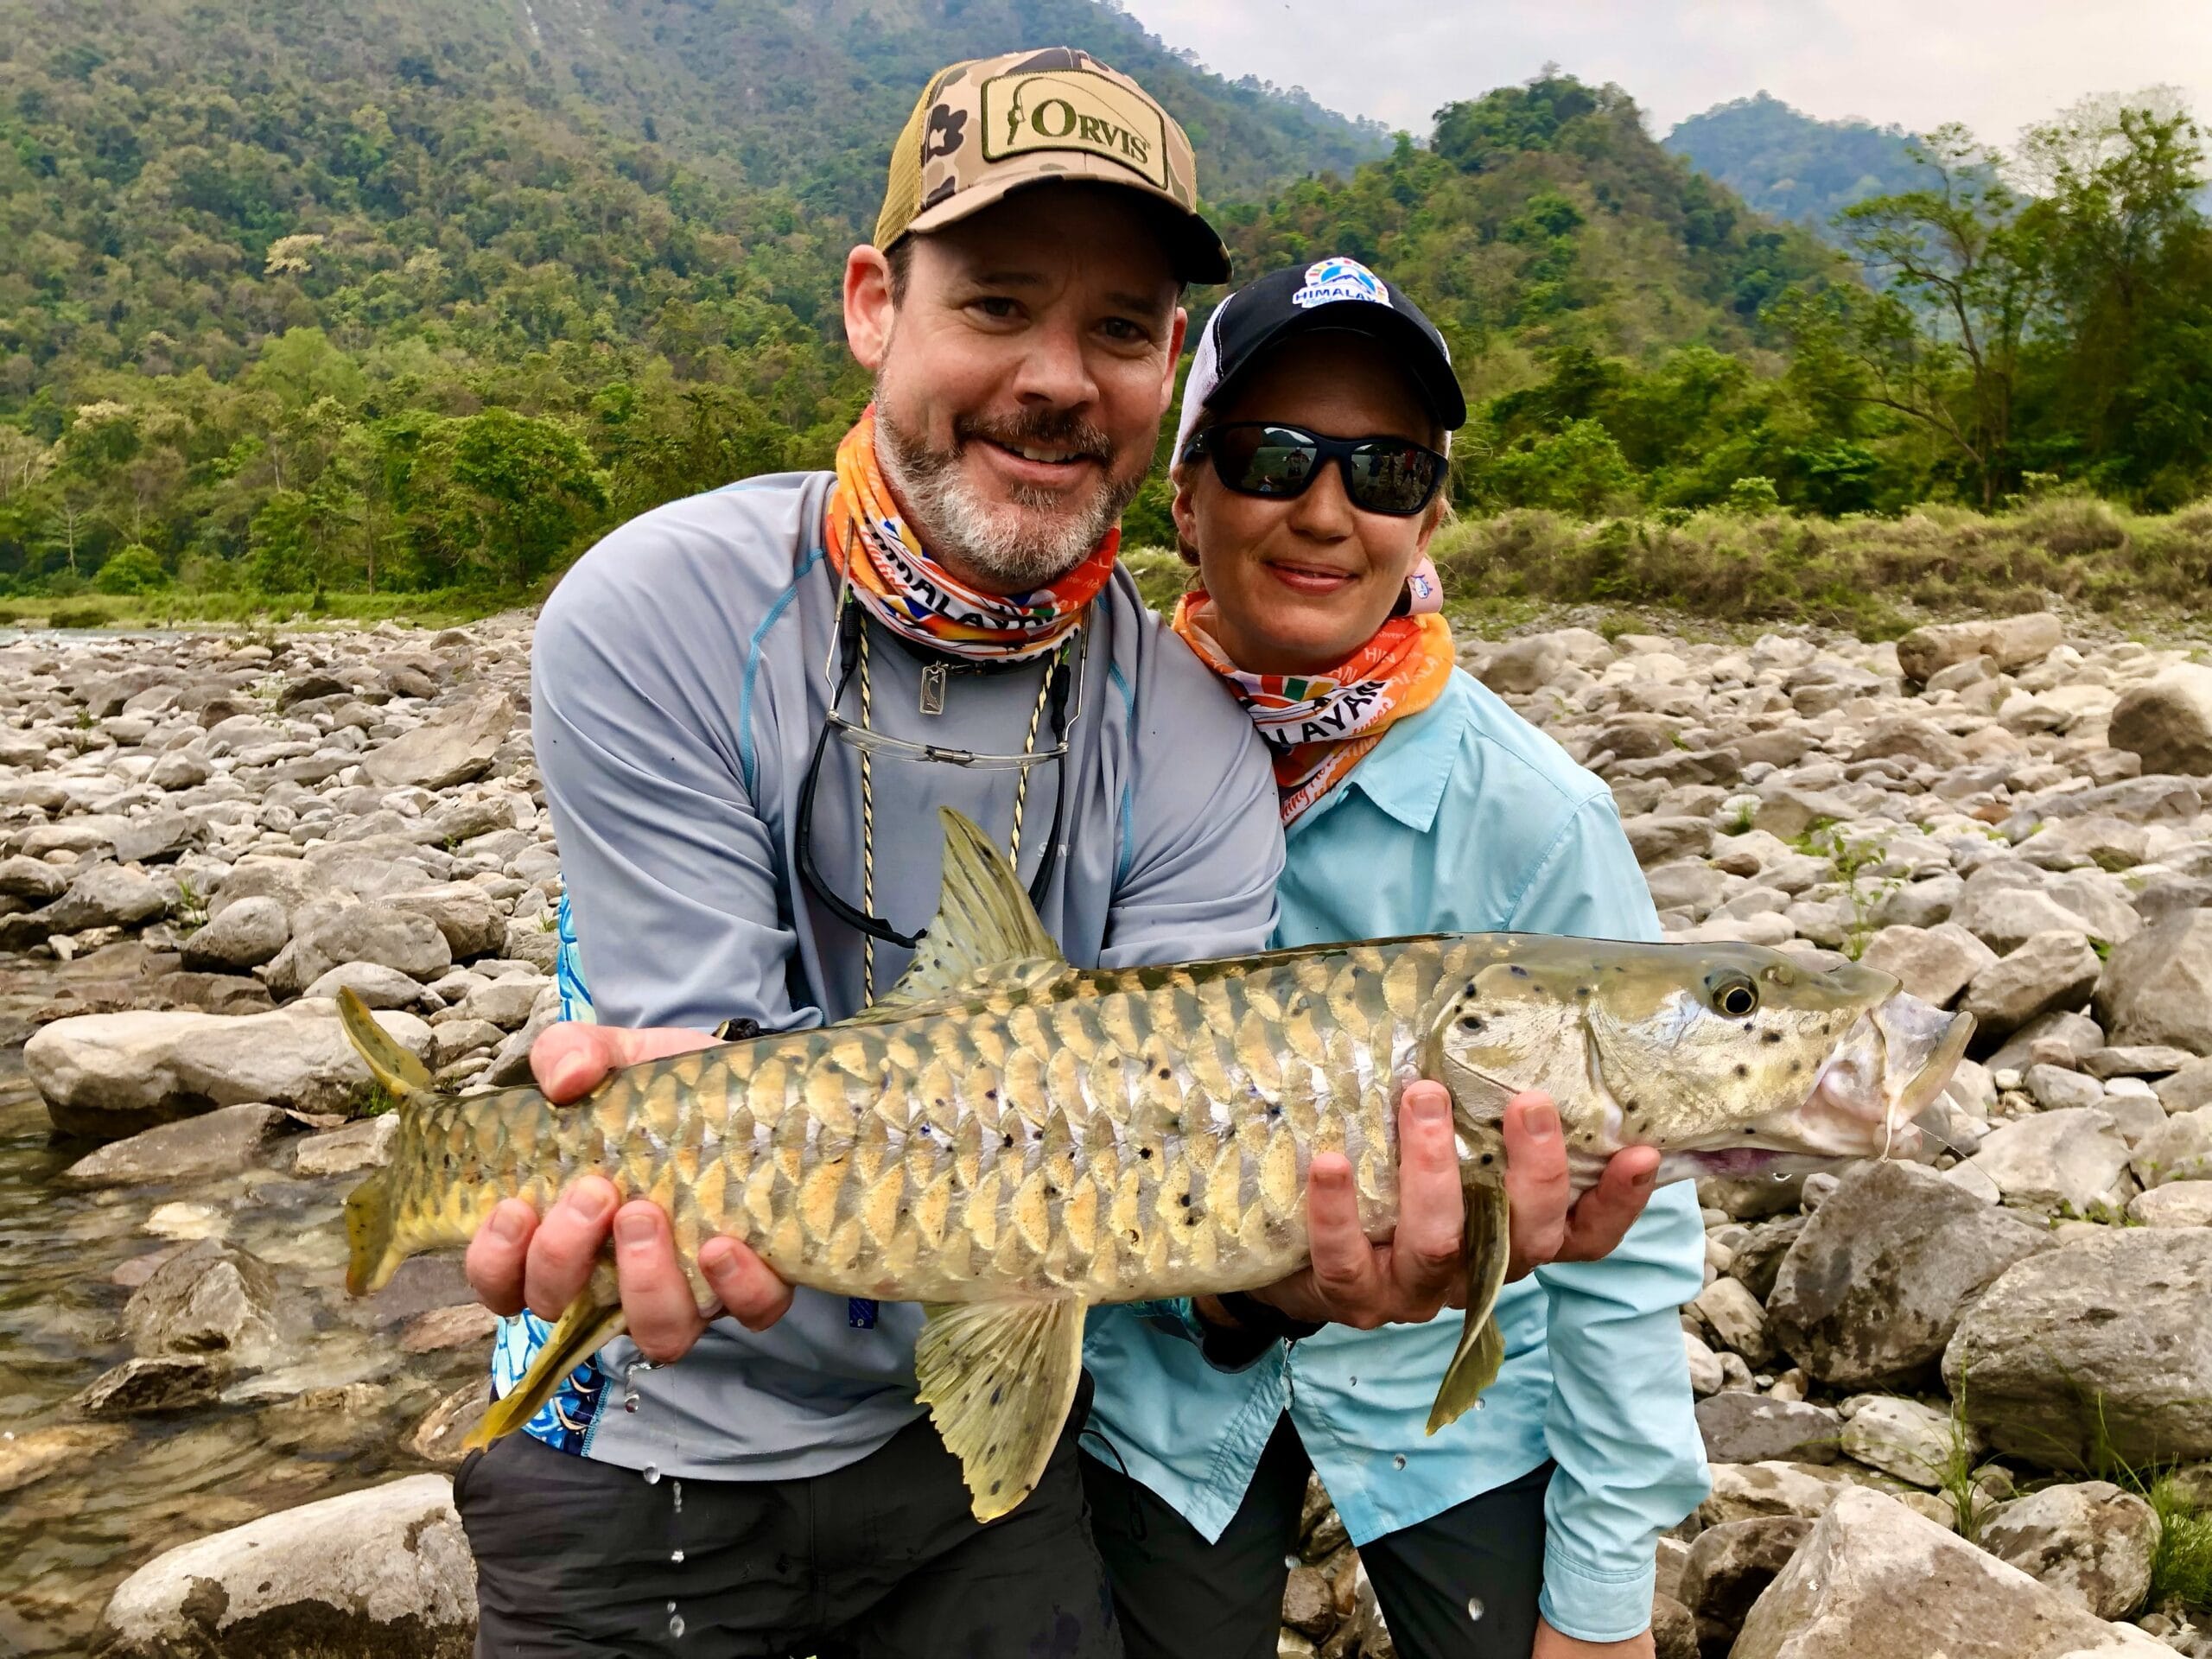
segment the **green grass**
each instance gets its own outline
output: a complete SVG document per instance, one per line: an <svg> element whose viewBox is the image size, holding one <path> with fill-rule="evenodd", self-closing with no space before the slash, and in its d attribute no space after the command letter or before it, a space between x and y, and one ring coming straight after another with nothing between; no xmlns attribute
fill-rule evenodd
<svg viewBox="0 0 2212 1659"><path fill-rule="evenodd" d="M313 594L274 595L230 592L197 592L172 588L143 595L105 595L62 598L19 596L0 600L0 627L92 629L179 628L207 626L234 627L324 627L338 623L372 624L391 619L429 627L455 626L534 602L543 595L448 589L413 593L338 593L323 594L319 607Z"/></svg>
<svg viewBox="0 0 2212 1659"><path fill-rule="evenodd" d="M2149 1605L2154 1607L2176 1600L2192 1611L2212 1608L2212 1516L2181 1495L2170 1474L2161 1474L2142 1494L2158 1516L2162 1529L2159 1543L2153 1559Z"/></svg>

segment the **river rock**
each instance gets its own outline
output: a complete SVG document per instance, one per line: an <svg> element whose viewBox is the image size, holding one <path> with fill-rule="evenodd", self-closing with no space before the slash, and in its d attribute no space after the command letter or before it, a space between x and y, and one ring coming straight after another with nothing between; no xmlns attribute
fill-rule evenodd
<svg viewBox="0 0 2212 1659"><path fill-rule="evenodd" d="M1864 1388L1901 1381L1924 1371L1942 1355L1967 1303L2018 1261L2053 1246L2050 1234L1961 1190L1932 1170L1911 1164L1883 1161L1858 1164L1844 1173L1834 1194L1815 1212L1785 1256L1766 1306L1771 1331L1782 1349L1812 1376L1836 1387Z"/></svg>
<svg viewBox="0 0 2212 1659"><path fill-rule="evenodd" d="M1860 958L1866 965L1896 976L1907 993L1939 1006L1948 1006L1980 971L1999 961L1998 953L1965 926L1946 920L1932 927L1885 926L1869 939Z"/></svg>
<svg viewBox="0 0 2212 1659"><path fill-rule="evenodd" d="M1709 1468L1710 1490L1695 1513L1701 1526L1709 1527L1749 1518L1776 1516L1819 1516L1850 1484L1844 1475L1832 1467L1776 1460L1742 1465L1712 1465Z"/></svg>
<svg viewBox="0 0 2212 1659"><path fill-rule="evenodd" d="M2155 1186L2138 1195L2127 1206L2127 1219L2144 1226L2154 1228L2192 1228L2212 1227L2212 1179L2190 1179Z"/></svg>
<svg viewBox="0 0 2212 1659"><path fill-rule="evenodd" d="M1691 1544L1680 1588L1680 1599L1695 1616L1700 1648L1724 1653L1753 1605L1814 1531L1815 1521L1801 1516L1774 1516L1730 1522L1705 1529Z"/></svg>
<svg viewBox="0 0 2212 1659"><path fill-rule="evenodd" d="M84 1189L173 1182L233 1173L253 1166L269 1144L291 1126L286 1113L269 1104L246 1103L216 1109L196 1117L162 1125L106 1145L76 1162L55 1178L59 1185Z"/></svg>
<svg viewBox="0 0 2212 1659"><path fill-rule="evenodd" d="M2006 1271L1963 1317L1944 1354L1943 1377L1975 1428L1999 1450L2046 1467L2079 1469L2109 1453L2139 1465L2212 1457L2212 1323L2203 1317L2212 1300L2212 1231L2105 1228L2019 1262Z"/></svg>
<svg viewBox="0 0 2212 1659"><path fill-rule="evenodd" d="M216 1401L228 1367L205 1354L137 1356L105 1372L70 1401L73 1408L95 1419L157 1414L207 1406Z"/></svg>
<svg viewBox="0 0 2212 1659"><path fill-rule="evenodd" d="M388 1164L400 1121L397 1114L388 1112L301 1140L294 1154L294 1173L304 1177L349 1174Z"/></svg>
<svg viewBox="0 0 2212 1659"><path fill-rule="evenodd" d="M1651 1616L1652 1659L1701 1659L1696 1618L1685 1605L1662 1590L1655 1594Z"/></svg>
<svg viewBox="0 0 2212 1659"><path fill-rule="evenodd" d="M1727 1346L1755 1367L1763 1366L1774 1357L1775 1351L1764 1310L1751 1290L1738 1280L1723 1276L1705 1288L1692 1304Z"/></svg>
<svg viewBox="0 0 2212 1659"><path fill-rule="evenodd" d="M103 1423L69 1423L30 1429L0 1438L0 1495L13 1492L57 1472L79 1468L130 1438L130 1430L119 1425Z"/></svg>
<svg viewBox="0 0 2212 1659"><path fill-rule="evenodd" d="M369 752L362 760L363 771L372 782L388 788L411 785L431 790L444 789L480 776L488 770L500 744L514 723L514 705L504 694L494 693L443 709L422 726Z"/></svg>
<svg viewBox="0 0 2212 1659"><path fill-rule="evenodd" d="M1949 1178L1971 1192L1986 1181L2008 1206L2050 1213L2067 1209L2080 1216L2099 1210L2118 1212L2133 1195L2133 1185L2126 1179L2132 1152L2108 1115L2091 1108L2057 1109L1998 1126Z"/></svg>
<svg viewBox="0 0 2212 1659"><path fill-rule="evenodd" d="M358 961L337 964L321 976L302 993L306 998L336 1000L342 989L351 989L372 1009L415 1008L423 1005L427 997L423 985L400 970L372 962Z"/></svg>
<svg viewBox="0 0 2212 1659"><path fill-rule="evenodd" d="M1548 635L1535 635L1509 640L1501 645L1478 670L1478 677L1492 691L1513 695L1528 695L1539 690L1567 664L1567 652L1559 641Z"/></svg>
<svg viewBox="0 0 2212 1659"><path fill-rule="evenodd" d="M2149 1590L2161 1529L2158 1515L2145 1500L2106 1481L2050 1486L2001 1505L1983 1528L1979 1540L1984 1548L2105 1619L2123 1618L2140 1607Z"/></svg>
<svg viewBox="0 0 2212 1659"><path fill-rule="evenodd" d="M262 1103L309 1111L343 1111L367 1090L372 1078L342 1033L334 1003L312 1000L261 1014L230 1017L177 1010L94 1014L56 1020L35 1033L23 1048L26 1069L47 1102L49 1116L62 1132L109 1140L229 1104ZM419 1056L429 1052L430 1028L413 1015L389 1011L375 1016L394 1039Z"/></svg>
<svg viewBox="0 0 2212 1659"><path fill-rule="evenodd" d="M174 893L138 871L118 865L99 863L76 879L62 896L41 912L38 918L51 932L76 932L96 927L134 927L168 913L174 902Z"/></svg>
<svg viewBox="0 0 2212 1659"><path fill-rule="evenodd" d="M1885 1494L1854 1487L1842 1491L1748 1614L1729 1659L2060 1659L2078 1650L2137 1652L2147 1656L2170 1651L2138 1631L2100 1619L2016 1568L1977 1548Z"/></svg>
<svg viewBox="0 0 2212 1659"><path fill-rule="evenodd" d="M505 944L506 921L483 888L467 883L448 883L392 895L385 901L394 910L424 916L435 925L446 939L453 961L464 961L498 953Z"/></svg>
<svg viewBox="0 0 2212 1659"><path fill-rule="evenodd" d="M1827 1463L1836 1459L1844 1424L1840 1414L1827 1408L1800 1402L1789 1402L1738 1390L1728 1390L1699 1401L1695 1410L1708 1461L1714 1464L1745 1464L1773 1461Z"/></svg>
<svg viewBox="0 0 2212 1659"><path fill-rule="evenodd" d="M488 1377L467 1383L448 1394L421 1420L409 1435L406 1443L409 1451L424 1461L441 1467L456 1467L467 1453L464 1442L486 1414L491 1400Z"/></svg>
<svg viewBox="0 0 2212 1659"><path fill-rule="evenodd" d="M2212 1058L2196 1061L2154 1084L2155 1092L2170 1114L2179 1114L2212 1104Z"/></svg>
<svg viewBox="0 0 2212 1659"><path fill-rule="evenodd" d="M165 1354L221 1355L243 1364L264 1364L276 1350L278 1286L269 1268L254 1255L211 1238L201 1240L162 1264L130 1297L124 1311L124 1327L137 1353L147 1356Z"/></svg>
<svg viewBox="0 0 2212 1659"><path fill-rule="evenodd" d="M1953 1455L1954 1425L1950 1415L1914 1400L1876 1395L1847 1405L1848 1416L1841 1433L1842 1451L1850 1458L1915 1486L1932 1490L1941 1485Z"/></svg>
<svg viewBox="0 0 2212 1659"><path fill-rule="evenodd" d="M176 1659L179 1655L219 1654L226 1659L381 1659L402 1654L423 1659L469 1659L474 1646L476 1611L474 1567L446 1477L426 1474L302 1505L162 1553L122 1583L103 1613L99 1639L105 1659Z"/></svg>
<svg viewBox="0 0 2212 1659"><path fill-rule="evenodd" d="M1983 1033L2001 1037L2046 1012L2078 1008L2096 988L2104 968L2088 938L2078 931L2054 931L2032 937L2010 953L1980 970L1967 987L1959 1006L1974 1016Z"/></svg>
<svg viewBox="0 0 2212 1659"><path fill-rule="evenodd" d="M42 906L55 899L67 889L68 878L60 868L34 857L14 855L0 861L0 898L10 899Z"/></svg>
<svg viewBox="0 0 2212 1659"><path fill-rule="evenodd" d="M2133 1170L2145 1189L2160 1187L2172 1182L2197 1183L2212 1179L2212 1106L2176 1114L2145 1135L2133 1148Z"/></svg>
<svg viewBox="0 0 2212 1659"><path fill-rule="evenodd" d="M346 906L308 925L270 967L271 985L288 982L302 991L335 966L364 961L390 968L421 982L434 979L453 966L452 950L437 925L428 917L400 911L385 903Z"/></svg>
<svg viewBox="0 0 2212 1659"><path fill-rule="evenodd" d="M226 906L206 924L186 937L179 949L186 969L204 971L243 971L273 959L289 938L289 925L284 903L271 895L246 896Z"/></svg>
<svg viewBox="0 0 2212 1659"><path fill-rule="evenodd" d="M1936 672L1977 656L1987 657L1999 671L2007 672L2042 660L2063 642L2063 626L2059 618L2046 613L1929 626L1914 630L1897 643L1898 665L1906 679L1923 683Z"/></svg>
<svg viewBox="0 0 2212 1659"><path fill-rule="evenodd" d="M2145 683L2133 688L2122 696L2112 713L2108 740L2113 747L2139 755L2145 772L2212 776L2212 668L2193 663L2171 665Z"/></svg>
<svg viewBox="0 0 2212 1659"><path fill-rule="evenodd" d="M2194 1054L2212 1056L2212 909L2188 912L2140 933L2113 950L2096 989L2095 1009L2113 1045L2152 1044L2178 1047Z"/></svg>

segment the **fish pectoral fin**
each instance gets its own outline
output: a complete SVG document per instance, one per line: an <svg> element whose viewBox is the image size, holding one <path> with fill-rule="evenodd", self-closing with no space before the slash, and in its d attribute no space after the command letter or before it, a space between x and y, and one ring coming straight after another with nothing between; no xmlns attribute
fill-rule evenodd
<svg viewBox="0 0 2212 1659"><path fill-rule="evenodd" d="M547 1402L564 1379L627 1327L612 1265L601 1262L583 1290L566 1310L521 1379L507 1393L492 1403L485 1416L463 1442L467 1450L486 1446L528 1422Z"/></svg>
<svg viewBox="0 0 2212 1659"><path fill-rule="evenodd" d="M377 1023L367 1004L352 987L340 988L337 1000L342 1028L353 1046L378 1083L397 1097L435 1090L434 1079L421 1060L406 1050Z"/></svg>
<svg viewBox="0 0 2212 1659"><path fill-rule="evenodd" d="M1503 1341L1493 1313L1509 1263L1510 1247L1509 1205L1502 1187L1480 1183L1466 1188L1465 1250L1468 1282L1468 1296L1461 1335L1442 1380L1426 1427L1432 1435L1462 1415L1497 1378L1504 1357Z"/></svg>
<svg viewBox="0 0 2212 1659"><path fill-rule="evenodd" d="M945 839L938 909L920 938L908 968L893 988L850 1025L908 1017L919 1006L945 996L980 973L1020 964L1021 977L1046 976L1068 966L1059 947L1041 923L1012 865L972 821L953 809L940 809Z"/></svg>
<svg viewBox="0 0 2212 1659"><path fill-rule="evenodd" d="M918 1391L946 1446L960 1460L976 1520L987 1522L1014 1510L1037 1485L1065 1425L1080 1377L1084 1305L1079 1297L1065 1296L1051 1300L927 1305L925 1325L915 1349Z"/></svg>

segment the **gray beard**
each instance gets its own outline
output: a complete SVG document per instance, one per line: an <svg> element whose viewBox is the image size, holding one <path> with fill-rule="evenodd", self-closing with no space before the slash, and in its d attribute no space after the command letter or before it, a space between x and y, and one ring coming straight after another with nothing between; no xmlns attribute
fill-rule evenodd
<svg viewBox="0 0 2212 1659"><path fill-rule="evenodd" d="M1115 525L1141 486L1141 477L1126 480L1110 477L1087 504L1072 506L1059 494L1017 486L1009 508L978 500L959 473L957 450L938 451L899 428L878 408L878 460L892 488L906 508L925 550L938 556L949 555L989 581L1019 593L1049 587L1082 563Z"/></svg>

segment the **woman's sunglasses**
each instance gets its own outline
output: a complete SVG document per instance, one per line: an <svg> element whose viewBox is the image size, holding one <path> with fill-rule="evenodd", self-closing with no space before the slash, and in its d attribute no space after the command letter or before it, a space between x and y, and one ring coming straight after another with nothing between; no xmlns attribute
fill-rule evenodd
<svg viewBox="0 0 2212 1659"><path fill-rule="evenodd" d="M1388 516L1409 517L1427 508L1443 481L1448 463L1441 454L1410 441L1386 436L1338 440L1284 424L1253 422L1225 423L1199 430L1185 445L1181 459L1186 462L1205 454L1224 486L1242 495L1287 499L1302 494L1329 461L1338 463L1347 497L1361 510Z"/></svg>

